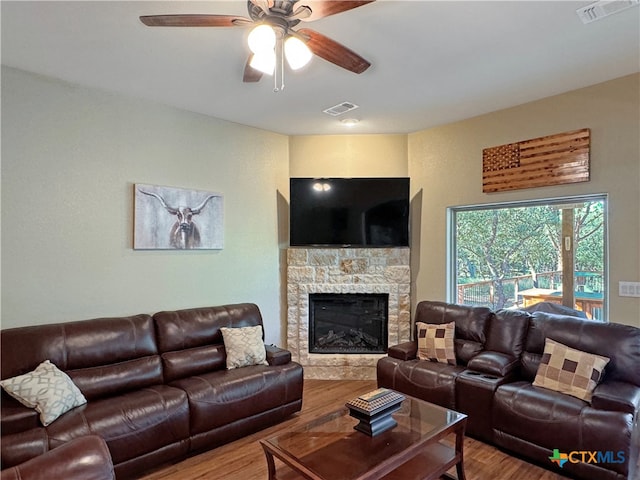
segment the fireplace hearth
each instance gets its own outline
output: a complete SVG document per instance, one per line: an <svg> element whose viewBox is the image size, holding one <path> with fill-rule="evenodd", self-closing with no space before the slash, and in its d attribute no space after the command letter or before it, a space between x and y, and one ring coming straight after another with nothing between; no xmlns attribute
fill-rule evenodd
<svg viewBox="0 0 640 480"><path fill-rule="evenodd" d="M348 294L309 294L309 353L338 353L343 354L386 353L388 332L388 294L368 294L364 293Z"/></svg>

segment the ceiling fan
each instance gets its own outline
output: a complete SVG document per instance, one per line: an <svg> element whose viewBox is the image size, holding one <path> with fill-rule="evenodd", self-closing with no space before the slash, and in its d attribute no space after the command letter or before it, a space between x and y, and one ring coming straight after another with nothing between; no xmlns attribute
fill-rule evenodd
<svg viewBox="0 0 640 480"><path fill-rule="evenodd" d="M376 0L345 0L248 0L247 5L249 18L231 15L204 14L142 15L140 19L146 26L190 27L254 27L247 38L251 52L246 62L243 77L243 82L258 82L264 74L284 73L283 57L294 70L302 67L309 61L313 54L349 71L359 74L368 69L371 64L355 52L317 31L308 28L292 29L301 22L309 22L346 11L371 3Z"/></svg>

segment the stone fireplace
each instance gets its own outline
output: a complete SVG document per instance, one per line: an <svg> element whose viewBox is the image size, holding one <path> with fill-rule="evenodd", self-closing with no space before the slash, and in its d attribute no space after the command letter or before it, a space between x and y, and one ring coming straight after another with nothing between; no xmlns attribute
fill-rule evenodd
<svg viewBox="0 0 640 480"><path fill-rule="evenodd" d="M409 248L290 248L287 252L287 347L292 353L293 359L303 365L306 379L374 379L377 360L383 356L387 346L410 340L410 267ZM333 302L325 302L332 298Z"/></svg>

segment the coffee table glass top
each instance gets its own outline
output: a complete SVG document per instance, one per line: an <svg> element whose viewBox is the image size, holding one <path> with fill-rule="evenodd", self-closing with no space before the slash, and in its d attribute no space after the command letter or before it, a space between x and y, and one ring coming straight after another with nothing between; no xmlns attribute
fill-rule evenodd
<svg viewBox="0 0 640 480"><path fill-rule="evenodd" d="M264 441L319 477L334 480L350 480L384 467L394 457L405 457L464 419L466 415L413 398L407 397L403 402L400 409L392 415L399 424L392 429L372 437L353 429L358 421L350 415L346 407L304 425L298 426Z"/></svg>

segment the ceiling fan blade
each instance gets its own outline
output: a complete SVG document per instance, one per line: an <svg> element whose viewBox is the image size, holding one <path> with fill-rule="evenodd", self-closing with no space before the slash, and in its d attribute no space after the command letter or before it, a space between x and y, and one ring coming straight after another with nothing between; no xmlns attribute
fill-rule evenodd
<svg viewBox="0 0 640 480"><path fill-rule="evenodd" d="M228 27L243 26L249 23L253 23L250 19L243 17L227 15L203 14L175 14L173 15L159 15L141 16L140 19L145 25L150 26L193 27Z"/></svg>
<svg viewBox="0 0 640 480"><path fill-rule="evenodd" d="M243 82L248 83L252 83L260 81L262 77L263 73L256 69L252 68L250 64L253 57L252 53L248 58L244 69L243 78Z"/></svg>
<svg viewBox="0 0 640 480"><path fill-rule="evenodd" d="M342 1L336 0L301 0L297 3L310 7L313 13L309 16L300 20L307 22L313 21L328 16L346 11L371 3L376 0L346 0Z"/></svg>
<svg viewBox="0 0 640 480"><path fill-rule="evenodd" d="M335 41L311 29L299 29L296 33L300 34L306 41L307 47L316 55L334 64L357 74L363 73L372 64L351 50Z"/></svg>

